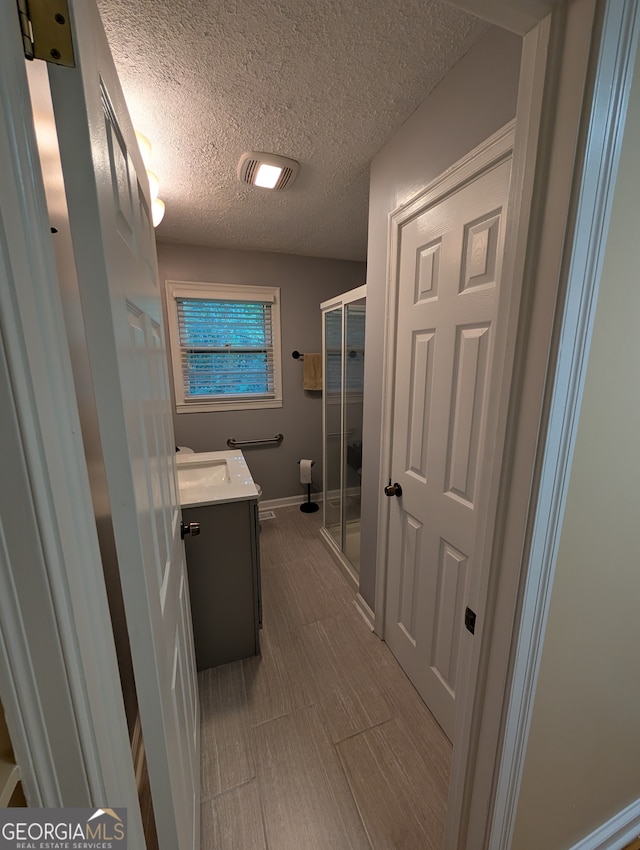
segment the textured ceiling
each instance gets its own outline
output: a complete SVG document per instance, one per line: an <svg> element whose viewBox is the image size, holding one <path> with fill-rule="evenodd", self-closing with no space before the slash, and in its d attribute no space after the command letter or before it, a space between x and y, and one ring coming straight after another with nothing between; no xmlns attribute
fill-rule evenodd
<svg viewBox="0 0 640 850"><path fill-rule="evenodd" d="M207 0L97 0L135 126L153 141L153 168L159 175L167 213L157 232L158 238L174 242L360 260L366 257L368 175L371 158L482 33L487 25L445 3L426 0L272 0ZM277 193L245 186L236 179L237 162L245 150L267 151L291 157L302 163L299 175L292 188Z"/></svg>

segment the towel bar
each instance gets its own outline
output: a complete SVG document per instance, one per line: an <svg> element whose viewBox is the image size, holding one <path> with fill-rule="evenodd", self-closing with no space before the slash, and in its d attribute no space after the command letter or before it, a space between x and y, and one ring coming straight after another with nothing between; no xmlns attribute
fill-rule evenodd
<svg viewBox="0 0 640 850"><path fill-rule="evenodd" d="M283 434L276 434L275 437L255 440L237 440L233 438L229 438L227 441L227 445L231 448L244 448L253 446L273 444L274 445L279 445L283 440Z"/></svg>

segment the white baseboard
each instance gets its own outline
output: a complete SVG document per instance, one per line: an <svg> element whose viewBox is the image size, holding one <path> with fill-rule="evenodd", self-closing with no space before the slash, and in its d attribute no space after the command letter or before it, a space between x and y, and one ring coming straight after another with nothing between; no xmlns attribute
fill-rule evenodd
<svg viewBox="0 0 640 850"><path fill-rule="evenodd" d="M617 814L571 848L571 850L623 850L630 843L640 835L640 798Z"/></svg>
<svg viewBox="0 0 640 850"><path fill-rule="evenodd" d="M292 506L301 504L307 501L307 495L296 495L292 496L267 500L261 499L259 503L260 510L266 510ZM311 493L311 502L322 502L322 492Z"/></svg>
<svg viewBox="0 0 640 850"><path fill-rule="evenodd" d="M361 595L360 593L357 593L354 603L359 614L361 615L369 629L373 632L375 623L375 614L368 604Z"/></svg>

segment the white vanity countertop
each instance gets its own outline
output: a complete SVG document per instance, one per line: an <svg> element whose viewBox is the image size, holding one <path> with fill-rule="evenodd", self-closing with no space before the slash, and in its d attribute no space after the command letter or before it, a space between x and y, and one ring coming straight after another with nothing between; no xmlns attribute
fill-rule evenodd
<svg viewBox="0 0 640 850"><path fill-rule="evenodd" d="M176 455L176 462L178 473L180 504L184 508L258 498L258 490L254 483L242 452L235 450L200 453L181 453Z"/></svg>

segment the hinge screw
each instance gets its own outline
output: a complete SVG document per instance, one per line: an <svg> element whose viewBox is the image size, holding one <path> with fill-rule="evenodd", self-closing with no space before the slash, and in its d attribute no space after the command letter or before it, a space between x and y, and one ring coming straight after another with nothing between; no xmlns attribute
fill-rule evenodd
<svg viewBox="0 0 640 850"><path fill-rule="evenodd" d="M62 57L60 51L54 48L50 52L51 57L56 60L58 60Z"/></svg>
<svg viewBox="0 0 640 850"><path fill-rule="evenodd" d="M55 20L58 24L63 25L67 22L65 18L62 14L58 13L55 16Z"/></svg>

